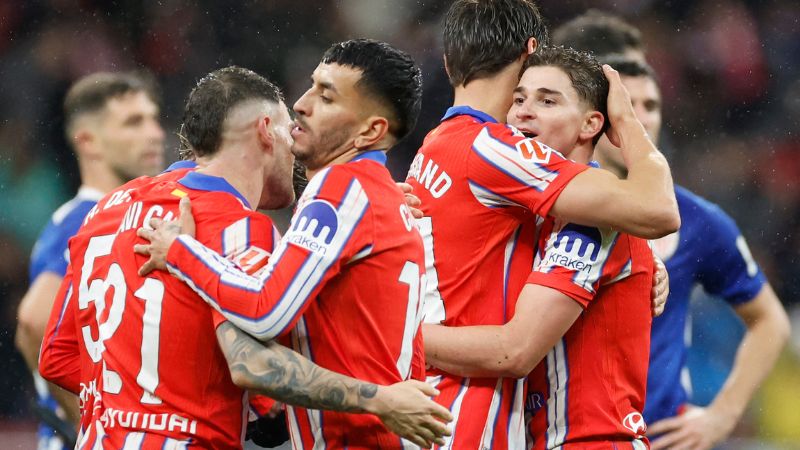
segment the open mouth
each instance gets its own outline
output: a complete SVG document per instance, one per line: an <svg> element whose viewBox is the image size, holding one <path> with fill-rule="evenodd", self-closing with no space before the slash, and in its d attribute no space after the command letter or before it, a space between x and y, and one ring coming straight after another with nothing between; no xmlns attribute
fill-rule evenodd
<svg viewBox="0 0 800 450"><path fill-rule="evenodd" d="M528 130L519 129L520 132L527 138L528 138L532 139L537 137L538 135L539 134Z"/></svg>

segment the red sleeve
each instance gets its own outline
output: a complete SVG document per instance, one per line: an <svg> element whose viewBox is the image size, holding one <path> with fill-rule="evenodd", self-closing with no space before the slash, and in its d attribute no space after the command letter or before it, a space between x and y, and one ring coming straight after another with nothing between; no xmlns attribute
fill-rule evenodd
<svg viewBox="0 0 800 450"><path fill-rule="evenodd" d="M193 207L198 212L197 241L212 250L218 253L248 275L253 275L265 267L274 249L276 233L271 219L263 214L244 209L237 201L233 201L227 194L211 193L193 199ZM228 319L213 310L212 317L215 328Z"/></svg>
<svg viewBox="0 0 800 450"><path fill-rule="evenodd" d="M471 191L478 201L490 208L501 206L517 207L545 218L559 195L569 181L588 167L568 160L555 150L533 139L526 138L512 128L501 124L487 124L475 139L468 157L468 177Z"/></svg>
<svg viewBox="0 0 800 450"><path fill-rule="evenodd" d="M180 236L170 248L167 257L167 264L171 273L182 280L237 327L261 340L270 340L289 331L308 305L308 301L316 295L329 280L337 275L345 263L372 241L372 221L366 194L358 180L343 166L334 166L319 173L312 179L299 203L288 232L279 243L267 266L253 276L246 273L229 260L189 236Z"/></svg>
<svg viewBox="0 0 800 450"><path fill-rule="evenodd" d="M534 269L526 282L552 288L568 296L586 308L595 297L601 283L612 282L614 276L624 276L626 264L630 271L630 259L626 251L615 251L620 235L615 232L601 230L597 228L566 223L559 223L552 227L551 233L543 233L539 242L539 255ZM550 218L545 224L545 229L555 222Z"/></svg>
<svg viewBox="0 0 800 450"><path fill-rule="evenodd" d="M68 266L67 271L54 302L45 332L39 356L39 371L41 376L47 380L77 395L80 391L80 380L81 362L76 321L76 300L73 296L71 267Z"/></svg>

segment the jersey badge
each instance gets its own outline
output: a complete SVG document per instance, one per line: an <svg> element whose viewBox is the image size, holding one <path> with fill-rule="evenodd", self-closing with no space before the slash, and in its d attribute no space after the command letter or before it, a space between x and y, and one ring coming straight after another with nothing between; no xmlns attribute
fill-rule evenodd
<svg viewBox="0 0 800 450"><path fill-rule="evenodd" d="M339 226L339 219L335 208L325 200L314 200L304 205L296 216L286 236L288 241L316 253L325 254L332 243Z"/></svg>

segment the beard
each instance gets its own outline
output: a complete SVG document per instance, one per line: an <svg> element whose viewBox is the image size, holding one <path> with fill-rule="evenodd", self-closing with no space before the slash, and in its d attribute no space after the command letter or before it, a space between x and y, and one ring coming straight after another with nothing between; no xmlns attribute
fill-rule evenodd
<svg viewBox="0 0 800 450"><path fill-rule="evenodd" d="M299 199L308 184L308 180L306 174L306 166L302 163L296 160L295 161L293 167L293 187L295 194L295 199Z"/></svg>
<svg viewBox="0 0 800 450"><path fill-rule="evenodd" d="M319 135L316 134L312 135L306 131L308 137L311 138L307 148L301 150L294 146L292 151L297 161L301 162L306 168L313 169L319 169L337 156L340 151L351 138L351 128L338 128Z"/></svg>

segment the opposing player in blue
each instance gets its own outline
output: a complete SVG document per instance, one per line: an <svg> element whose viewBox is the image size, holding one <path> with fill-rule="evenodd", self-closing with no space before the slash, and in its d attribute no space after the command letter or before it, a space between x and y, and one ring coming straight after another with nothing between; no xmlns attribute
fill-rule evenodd
<svg viewBox="0 0 800 450"><path fill-rule="evenodd" d="M77 231L89 211L105 193L138 176L157 174L163 168L164 132L159 122L159 109L152 86L142 77L124 73L95 73L78 80L69 90L64 101L65 129L67 140L76 154L81 177L81 186L75 197L57 209L40 235L32 251L29 273L30 285L19 306L16 345L33 373L36 390L39 397L39 413L47 424L40 427L38 446L40 450L58 450L68 447L67 441L74 439L75 426L79 418L78 404L74 395L48 384L38 374L38 353L53 303L67 266L67 242Z"/></svg>
<svg viewBox="0 0 800 450"><path fill-rule="evenodd" d="M653 320L647 394L644 414L653 449L681 449L704 450L714 447L730 434L756 390L772 368L789 335L789 322L782 305L752 256L735 222L716 205L677 185L676 196L681 217L681 227L677 232L655 241L655 252L665 263L670 279L670 292L664 314ZM707 293L724 299L745 323L747 331L739 347L733 369L721 391L708 407L700 407L690 404L688 372L685 367L687 348L684 338L692 289L699 284ZM619 18L596 12L590 12L560 27L554 34L555 43L598 53L613 52L619 55L601 59L616 69L630 94L637 116L653 140L657 143L661 125L661 95L652 69L646 64L639 31ZM603 167L623 178L626 174L620 152L603 139L596 148L595 156Z"/></svg>

